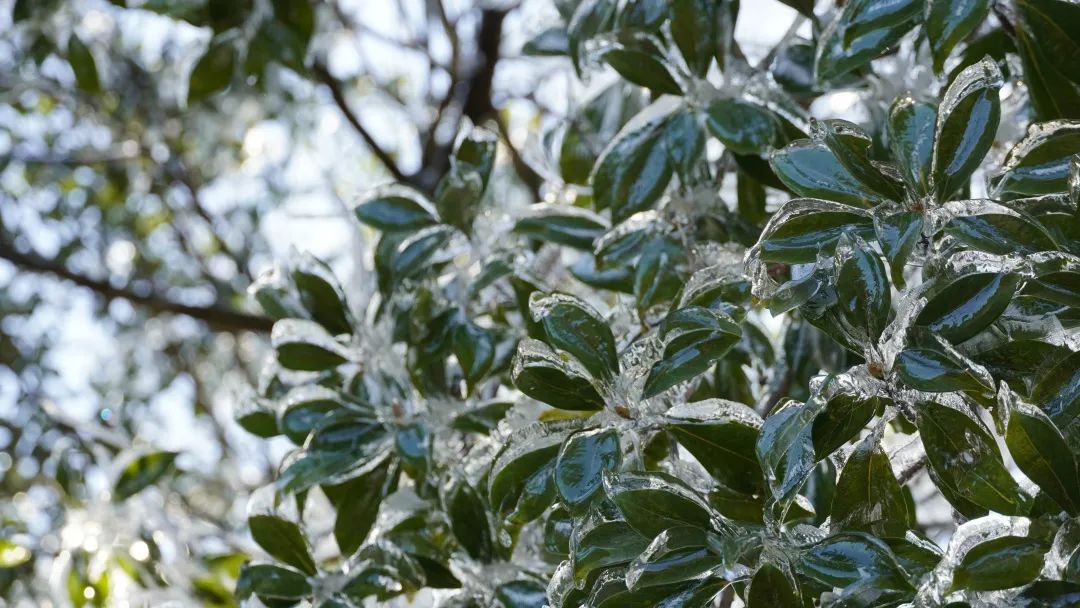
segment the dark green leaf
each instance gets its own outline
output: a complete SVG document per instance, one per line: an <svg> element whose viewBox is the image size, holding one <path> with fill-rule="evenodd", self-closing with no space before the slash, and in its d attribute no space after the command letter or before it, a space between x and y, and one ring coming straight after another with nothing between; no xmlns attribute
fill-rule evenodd
<svg viewBox="0 0 1080 608"><path fill-rule="evenodd" d="M127 499L160 480L172 469L172 464L178 454L174 452L159 451L139 456L125 466L115 484L113 492L113 500L122 501Z"/></svg>
<svg viewBox="0 0 1080 608"><path fill-rule="evenodd" d="M672 0L669 2L671 35L690 69L696 76L705 77L712 60L720 45L720 21L717 13L720 8L720 4L706 0Z"/></svg>
<svg viewBox="0 0 1080 608"><path fill-rule="evenodd" d="M995 439L982 423L965 413L953 408L933 402L922 402L916 405L917 424L928 458L929 470L937 486L957 511L970 518L981 516L989 509L1005 514L1023 515L1028 500L1005 467Z"/></svg>
<svg viewBox="0 0 1080 608"><path fill-rule="evenodd" d="M90 50L75 33L71 33L68 42L67 57L74 71L78 88L88 93L94 94L100 92L101 86L97 67L93 55Z"/></svg>
<svg viewBox="0 0 1080 608"><path fill-rule="evenodd" d="M741 327L722 311L700 307L687 307L673 312L667 317L661 330L661 337L665 344L663 356L651 369L645 383L642 394L644 398L652 397L680 383L691 379L701 374L726 353L741 338Z"/></svg>
<svg viewBox="0 0 1080 608"><path fill-rule="evenodd" d="M829 397L823 411L813 420L812 437L817 459L825 459L845 443L855 437L881 409L881 403L877 396L866 397L859 393L842 391Z"/></svg>
<svg viewBox="0 0 1080 608"><path fill-rule="evenodd" d="M758 569L751 579L747 594L747 608L801 608L802 604L799 597L792 579L773 563L765 562Z"/></svg>
<svg viewBox="0 0 1080 608"><path fill-rule="evenodd" d="M316 575L316 567L303 534L297 524L272 514L255 514L248 517L248 524L252 537L268 554L308 575Z"/></svg>
<svg viewBox="0 0 1080 608"><path fill-rule="evenodd" d="M631 563L626 572L626 585L631 591L697 579L722 563L721 557L712 553L706 545L707 541L703 532L700 528L690 526L673 528L661 532L637 558Z"/></svg>
<svg viewBox="0 0 1080 608"><path fill-rule="evenodd" d="M758 244L761 250L761 260L769 262L802 263L816 261L819 250L829 254L843 233L852 230L861 236L872 236L873 223L869 215L860 209L829 201L813 199L794 199L785 204L772 218L764 229Z"/></svg>
<svg viewBox="0 0 1080 608"><path fill-rule="evenodd" d="M456 326L453 335L453 347L455 355L462 369L470 391L475 387L477 381L483 377L491 367L495 357L495 339L490 330L481 327L470 321L464 321Z"/></svg>
<svg viewBox="0 0 1080 608"><path fill-rule="evenodd" d="M999 90L1004 82L997 64L988 59L984 59L964 69L950 85L946 91L940 107L935 134L932 176L937 200L947 200L950 195L968 184L969 179L993 144L1000 116Z"/></svg>
<svg viewBox="0 0 1080 608"><path fill-rule="evenodd" d="M733 98L725 98L713 102L706 111L706 124L711 134L721 141L726 148L737 154L759 154L767 152L777 143L779 135L779 124L771 111L761 105Z"/></svg>
<svg viewBox="0 0 1080 608"><path fill-rule="evenodd" d="M621 452L619 434L612 428L583 431L571 436L561 447L555 467L555 481L559 496L563 504L573 512L589 502L601 487L604 472L616 472L621 462Z"/></svg>
<svg viewBox="0 0 1080 608"><path fill-rule="evenodd" d="M690 526L705 530L709 529L711 517L709 509L693 492L676 479L658 473L622 473L605 478L605 492L617 506L627 523L646 538L654 538L668 528Z"/></svg>
<svg viewBox="0 0 1080 608"><path fill-rule="evenodd" d="M237 579L235 594L238 599L244 600L253 595L265 600L289 600L296 601L309 596L312 592L312 588L305 575L290 569L270 564L260 564L246 563L241 569Z"/></svg>
<svg viewBox="0 0 1080 608"><path fill-rule="evenodd" d="M837 246L838 271L836 281L838 302L841 312L851 326L863 331L869 343L875 343L887 324L891 311L891 286L886 275L884 265L867 243L860 238L846 233L840 239Z"/></svg>
<svg viewBox="0 0 1080 608"><path fill-rule="evenodd" d="M1008 427L1005 438L1008 449L1021 471L1059 504L1068 514L1075 515L1080 511L1080 475L1075 458L1061 433L1047 415L1041 409L1025 404L1019 404L1009 415Z"/></svg>
<svg viewBox="0 0 1080 608"><path fill-rule="evenodd" d="M1036 539L1016 536L1003 536L978 544L967 551L962 560L953 573L952 590L966 589L976 591L988 591L1012 588L1026 584L1038 577L1042 569L1047 548L1046 544Z"/></svg>
<svg viewBox="0 0 1080 608"><path fill-rule="evenodd" d="M546 295L535 293L530 300L530 311L534 320L543 324L547 342L554 347L565 351L574 356L595 378L609 378L618 373L619 365L613 333L604 318L584 301L574 296L558 293Z"/></svg>
<svg viewBox="0 0 1080 608"><path fill-rule="evenodd" d="M335 505L336 511L334 536L342 555L351 555L359 549L375 521L381 503L396 478L397 472L393 468L391 458L386 458L368 471L336 486L325 486L324 491Z"/></svg>
<svg viewBox="0 0 1080 608"><path fill-rule="evenodd" d="M902 175L909 189L919 196L930 194L934 149L935 133L937 121L937 107L933 104L917 100L909 94L898 97L894 102L890 110L887 131L890 148L899 163Z"/></svg>
<svg viewBox="0 0 1080 608"><path fill-rule="evenodd" d="M1080 118L1080 77L1072 67L1080 63L1080 7L1072 3L1055 0L1018 0L1015 4L1017 11L1011 23L1015 30L1017 48L1022 61L1024 76L1036 117L1041 120L1060 118Z"/></svg>
<svg viewBox="0 0 1080 608"><path fill-rule="evenodd" d="M775 500L783 505L789 503L814 469L816 458L812 438L812 429L814 420L823 407L818 398L802 403L789 399L772 412L765 420L760 431L756 447L756 453Z"/></svg>
<svg viewBox="0 0 1080 608"><path fill-rule="evenodd" d="M996 193L1008 192L1029 195L1038 195L1065 191L1072 158L1080 148L1080 121L1057 121L1029 125L1027 135L1011 149L999 173L991 178L991 183Z"/></svg>
<svg viewBox="0 0 1080 608"><path fill-rule="evenodd" d="M649 545L649 539L639 534L623 520L609 521L592 517L584 521L574 533L573 554L574 578L579 581L584 581L593 572L599 569L629 562L640 554Z"/></svg>
<svg viewBox="0 0 1080 608"><path fill-rule="evenodd" d="M355 207L354 213L361 222L387 232L402 231L410 233L438 222L436 211L420 194L396 188L377 192L374 196Z"/></svg>
<svg viewBox="0 0 1080 608"><path fill-rule="evenodd" d="M472 558L484 563L488 562L492 559L494 550L494 541L485 506L478 492L465 480L460 479L453 481L443 499L450 521L451 529L458 541Z"/></svg>
<svg viewBox="0 0 1080 608"><path fill-rule="evenodd" d="M645 87L658 94L682 95L681 88L661 61L652 54L635 50L618 48L607 51L604 55L604 60L629 82Z"/></svg>
<svg viewBox="0 0 1080 608"><path fill-rule="evenodd" d="M604 407L604 400L592 383L586 370L568 356L561 356L553 351L545 344L537 340L525 339L520 343L512 365L511 378L517 388L525 394L544 403L563 410L584 411L598 410Z"/></svg>
<svg viewBox="0 0 1080 608"><path fill-rule="evenodd" d="M672 116L668 122L664 134L664 143L668 150L669 162L681 180L686 181L693 173L705 149L705 134L700 122L698 113L690 110L686 110Z"/></svg>
<svg viewBox="0 0 1080 608"><path fill-rule="evenodd" d="M228 87L236 70L237 56L237 48L232 42L215 39L211 43L205 55L197 62L189 78L188 95L188 104L194 104Z"/></svg>
<svg viewBox="0 0 1080 608"><path fill-rule="evenodd" d="M818 45L814 66L817 81L824 83L868 64L897 42L912 28L916 21L914 18L891 25L871 29L864 34L851 38L846 35L847 25L852 18L851 12L846 9L824 29L818 39ZM913 2L868 2L854 2L849 4L862 5L873 4L909 6Z"/></svg>
<svg viewBox="0 0 1080 608"><path fill-rule="evenodd" d="M996 273L976 273L960 277L934 293L916 319L916 325L926 326L946 339L956 343L962 342L978 333L995 321L1007 308L1019 284L1019 279L1016 275Z"/></svg>
<svg viewBox="0 0 1080 608"><path fill-rule="evenodd" d="M539 204L532 207L529 216L519 219L514 228L515 232L525 235L540 242L551 242L591 252L595 240L606 232L607 226L602 218L579 208L546 204Z"/></svg>
<svg viewBox="0 0 1080 608"><path fill-rule="evenodd" d="M888 589L905 589L910 587L891 550L880 540L867 534L851 532L832 536L811 546L801 558L798 567L803 574L829 587L838 587L842 588L862 582L872 581L878 586Z"/></svg>
<svg viewBox="0 0 1080 608"><path fill-rule="evenodd" d="M812 122L812 136L826 145L844 168L863 185L886 199L898 201L903 200L903 187L894 177L887 175L871 162L871 152L874 145L873 138L857 125L844 120L832 119Z"/></svg>
<svg viewBox="0 0 1080 608"><path fill-rule="evenodd" d="M619 222L638 212L649 208L658 200L671 179L672 171L666 147L663 143L665 120L657 120L635 129L622 133L603 154L598 160L591 180L597 209L612 208L612 220Z"/></svg>
<svg viewBox="0 0 1080 608"><path fill-rule="evenodd" d="M926 0L926 16L924 28L930 45L935 71L940 74L951 50L961 41L974 31L987 15L991 0Z"/></svg>
<svg viewBox="0 0 1080 608"><path fill-rule="evenodd" d="M852 452L839 476L832 504L831 516L832 530L837 531L851 530L868 532L883 536L892 536L900 534L907 529L909 515L902 488L895 477L888 457L879 444L879 437L872 433Z"/></svg>
<svg viewBox="0 0 1080 608"><path fill-rule="evenodd" d="M763 478L756 457L755 448L762 420L752 409L742 404L720 399L708 399L701 401L678 405L668 410L669 428L681 445L689 451L721 484L735 491L751 494L763 488Z"/></svg>
<svg viewBox="0 0 1080 608"><path fill-rule="evenodd" d="M432 257L444 247L454 233L454 229L448 226L431 226L416 233L403 241L398 245L396 253L390 263L390 272L395 281L399 282L419 274L421 270L429 268Z"/></svg>
<svg viewBox="0 0 1080 608"><path fill-rule="evenodd" d="M555 461L562 444L569 434L580 428L575 421L549 423L536 423L515 432L510 436L494 460L488 480L488 495L491 506L497 513L505 515L512 511L530 478L536 473Z"/></svg>
<svg viewBox="0 0 1080 608"><path fill-rule="evenodd" d="M858 207L869 207L886 200L881 196L860 182L824 143L804 139L795 141L782 149L776 150L771 154L770 160L772 168L787 187L800 196L811 198L818 198Z"/></svg>

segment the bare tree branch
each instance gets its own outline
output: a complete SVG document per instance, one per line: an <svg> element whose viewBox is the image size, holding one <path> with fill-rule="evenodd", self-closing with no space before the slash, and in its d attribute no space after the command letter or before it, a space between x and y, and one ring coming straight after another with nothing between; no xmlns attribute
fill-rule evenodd
<svg viewBox="0 0 1080 608"><path fill-rule="evenodd" d="M361 122L348 103L339 81L329 73L325 66L317 64L312 67L316 78L330 89L334 101L349 123L358 133L370 149L397 181L415 185L411 176L404 173L390 155L374 139Z"/></svg>
<svg viewBox="0 0 1080 608"><path fill-rule="evenodd" d="M268 318L237 311L220 306L194 306L175 301L155 293L140 293L130 289L115 287L107 281L91 278L73 271L63 265L33 253L24 253L19 251L10 243L0 238L0 259L4 259L24 271L42 274L49 274L89 289L110 300L125 299L156 313L169 313L186 315L205 322L215 328L229 332L249 331L265 333L269 332L274 322Z"/></svg>

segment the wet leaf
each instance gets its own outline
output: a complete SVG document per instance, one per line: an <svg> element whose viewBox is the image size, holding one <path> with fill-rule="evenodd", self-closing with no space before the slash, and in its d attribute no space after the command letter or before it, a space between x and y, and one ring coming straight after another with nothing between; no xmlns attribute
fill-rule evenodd
<svg viewBox="0 0 1080 608"><path fill-rule="evenodd" d="M929 40L935 72L941 73L945 62L953 48L976 29L989 12L990 0L963 0L959 1L941 0L927 0L924 29Z"/></svg>
<svg viewBox="0 0 1080 608"><path fill-rule="evenodd" d="M802 605L794 584L791 578L775 565L765 561L758 569L751 579L747 594L747 608L800 608Z"/></svg>
<svg viewBox="0 0 1080 608"><path fill-rule="evenodd" d="M887 130L888 139L892 153L899 161L901 172L909 189L919 196L928 195L931 191L931 178L937 117L937 107L933 104L917 100L910 95L904 95L897 98L890 109Z"/></svg>
<svg viewBox="0 0 1080 608"><path fill-rule="evenodd" d="M113 493L113 500L122 501L127 499L160 480L172 470L172 466L177 454L176 452L158 451L147 454L144 454L134 459L123 468L114 486Z"/></svg>
<svg viewBox="0 0 1080 608"><path fill-rule="evenodd" d="M981 162L993 143L1000 116L999 90L1002 86L1003 78L997 64L987 58L964 69L948 87L940 106L935 134L932 176L937 200L946 200L956 191L967 185L972 174Z"/></svg>
<svg viewBox="0 0 1080 608"><path fill-rule="evenodd" d="M779 124L773 113L763 106L733 98L725 98L713 102L706 111L706 125L710 133L722 142L726 148L737 154L758 154L767 152L779 139Z"/></svg>
<svg viewBox="0 0 1080 608"><path fill-rule="evenodd" d="M613 428L581 431L570 437L561 447L555 467L555 481L559 496L563 504L573 512L589 502L601 487L604 473L616 471L621 463L621 453L619 435Z"/></svg>
<svg viewBox="0 0 1080 608"><path fill-rule="evenodd" d="M928 401L916 404L917 424L928 458L929 470L936 484L955 509L969 518L985 515L987 508L1004 514L1023 514L1028 500L1005 467L995 439L985 427L969 415L947 406Z"/></svg>
<svg viewBox="0 0 1080 608"><path fill-rule="evenodd" d="M1008 429L1005 436L1007 448L1021 470L1069 514L1074 515L1080 512L1080 475L1075 458L1061 433L1047 415L1040 409L1024 404L1019 404L1009 415Z"/></svg>
<svg viewBox="0 0 1080 608"><path fill-rule="evenodd" d="M576 297L565 294L544 295L537 293L530 300L530 311L534 320L543 324L546 341L554 347L565 351L574 356L595 378L609 378L618 373L619 365L613 333L601 315L585 302Z"/></svg>
<svg viewBox="0 0 1080 608"><path fill-rule="evenodd" d="M953 573L952 589L957 590L962 589L984 591L1006 589L1026 584L1038 577L1043 566L1046 544L1036 539L1014 536L1004 536L980 543L967 551L962 560Z"/></svg>
<svg viewBox="0 0 1080 608"><path fill-rule="evenodd" d="M661 337L665 344L662 358L651 368L642 392L643 399L652 397L682 382L688 381L706 371L710 366L727 353L741 337L741 327L721 311L699 307L687 307L673 312L667 317L661 330Z"/></svg>
<svg viewBox="0 0 1080 608"><path fill-rule="evenodd" d="M1065 191L1072 157L1080 148L1080 121L1073 120L1032 124L1028 128L1026 136L1011 149L999 173L991 177L991 185L996 193L1015 193L1027 195L1037 195Z"/></svg>
<svg viewBox="0 0 1080 608"><path fill-rule="evenodd" d="M661 61L650 53L628 49L618 48L607 51L604 55L604 60L624 78L628 81L647 88L658 94L682 95L681 88Z"/></svg>
<svg viewBox="0 0 1080 608"><path fill-rule="evenodd" d="M736 491L751 494L763 488L763 478L756 457L755 448L762 420L752 409L742 404L720 399L708 399L701 401L678 405L668 410L667 415L670 430L682 446L701 462L713 477L726 487Z"/></svg>
<svg viewBox="0 0 1080 608"><path fill-rule="evenodd" d="M850 325L862 331L870 343L876 343L891 315L891 286L886 275L883 263L865 241L857 237L850 237L845 233L840 239L837 246L839 267L836 280L838 303L842 313Z"/></svg>
<svg viewBox="0 0 1080 608"><path fill-rule="evenodd" d="M870 188L862 184L824 143L807 140L798 140L782 148L771 153L770 163L777 176L791 190L800 196L810 198L818 198L858 207L869 207L886 200Z"/></svg>
<svg viewBox="0 0 1080 608"><path fill-rule="evenodd" d="M252 537L258 545L264 549L268 554L308 575L316 575L316 566L302 532L297 524L272 514L256 514L248 517L248 524Z"/></svg>
<svg viewBox="0 0 1080 608"><path fill-rule="evenodd" d="M894 476L889 459L880 445L878 437L872 433L852 452L839 476L832 504L831 517L833 531L853 530L869 532L881 536L891 536L907 528L909 515L902 488Z"/></svg>
<svg viewBox="0 0 1080 608"><path fill-rule="evenodd" d="M672 176L672 169L663 139L665 121L657 120L631 131L621 134L598 160L592 176L595 205L597 209L612 208L612 221L619 222L640 211L650 208L661 196Z"/></svg>
<svg viewBox="0 0 1080 608"><path fill-rule="evenodd" d="M1014 275L998 273L976 273L960 277L934 293L916 319L915 323L928 328L955 343L964 341L981 331L995 321L1007 308L1019 284L1019 278Z"/></svg>
<svg viewBox="0 0 1080 608"><path fill-rule="evenodd" d="M575 411L585 411L598 410L604 407L604 400L593 385L586 371L581 366L562 358L542 342L527 339L520 343L512 365L511 377L516 387L526 395L559 409Z"/></svg>
<svg viewBox="0 0 1080 608"><path fill-rule="evenodd" d="M658 473L621 473L605 478L604 488L607 495L616 505L629 525L646 538L654 538L664 530L675 527L690 526L703 530L709 529L711 516L708 508L695 494L676 479Z"/></svg>

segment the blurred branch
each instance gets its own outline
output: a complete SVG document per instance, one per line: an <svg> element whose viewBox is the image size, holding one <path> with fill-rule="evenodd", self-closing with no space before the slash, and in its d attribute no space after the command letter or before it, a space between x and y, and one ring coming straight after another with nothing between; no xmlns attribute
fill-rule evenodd
<svg viewBox="0 0 1080 608"><path fill-rule="evenodd" d="M362 124L348 103L339 81L329 73L325 66L316 63L313 67L313 72L318 80L327 86L330 90L334 101L349 123L358 133L370 149L397 181L415 185L411 176L405 174L390 155L375 140Z"/></svg>
<svg viewBox="0 0 1080 608"><path fill-rule="evenodd" d="M140 293L130 289L115 287L107 281L94 279L72 271L61 264L32 253L19 252L10 242L0 238L0 259L6 260L22 270L35 273L52 275L89 289L110 300L124 299L158 313L182 314L200 320L217 329L232 332L242 331L269 332L274 322L268 318L240 312L219 306L202 307L184 304L153 293Z"/></svg>

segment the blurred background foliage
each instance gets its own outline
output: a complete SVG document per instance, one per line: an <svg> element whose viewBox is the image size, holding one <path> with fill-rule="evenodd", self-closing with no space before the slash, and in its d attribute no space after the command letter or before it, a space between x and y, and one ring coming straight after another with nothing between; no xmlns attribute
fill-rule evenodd
<svg viewBox="0 0 1080 608"><path fill-rule="evenodd" d="M243 494L269 478L282 450L246 435L232 422L234 406L256 379L271 323L250 301L246 290L256 275L295 246L315 252L346 274L358 271L349 255L364 243L344 217L351 199L373 185L394 179L429 192L448 169L454 141L465 124L485 124L501 135L512 160L493 180L505 197L534 197L541 179L522 157L528 131L566 100L565 78L551 87L538 84L566 73L561 66L516 67L525 37L556 13L550 2L479 3L468 0L112 0L17 0L0 3L0 539L0 596L42 607L56 601L105 606L108 597L132 597L131 581L211 605L232 605L232 579L243 560ZM130 505L114 499L168 475L170 490ZM118 566L130 581L109 580Z"/></svg>

